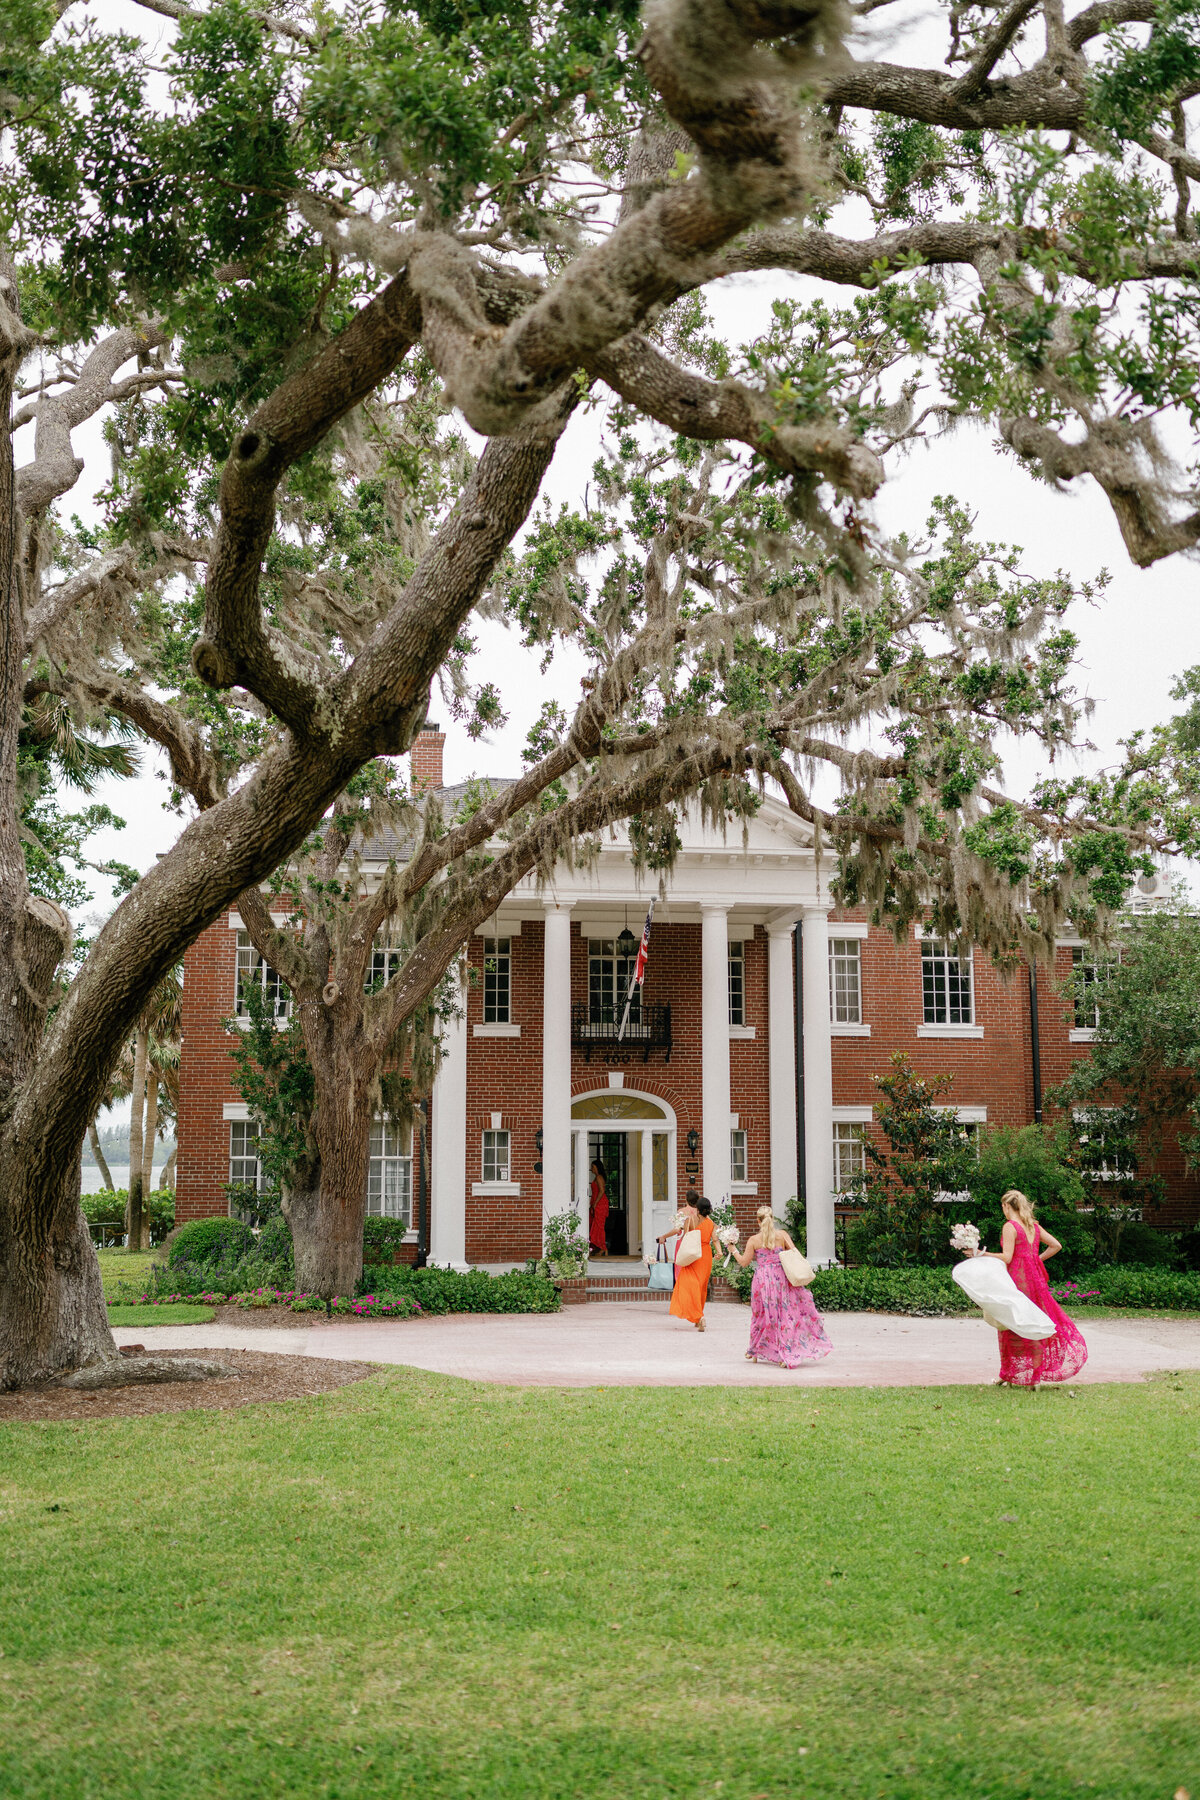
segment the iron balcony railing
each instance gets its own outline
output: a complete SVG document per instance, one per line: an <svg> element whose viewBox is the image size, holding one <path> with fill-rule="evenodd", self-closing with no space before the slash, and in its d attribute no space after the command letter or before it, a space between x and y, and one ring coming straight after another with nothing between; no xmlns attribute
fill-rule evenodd
<svg viewBox="0 0 1200 1800"><path fill-rule="evenodd" d="M572 1047L584 1051L586 1059L590 1062L593 1050L601 1051L609 1062L623 1055L641 1054L643 1062L648 1062L652 1050L664 1050L666 1062L670 1060L672 1044L671 1005L643 1005L631 1013L622 1039L618 1039L623 1009L597 1008L585 1002L573 1005L571 1011Z"/></svg>

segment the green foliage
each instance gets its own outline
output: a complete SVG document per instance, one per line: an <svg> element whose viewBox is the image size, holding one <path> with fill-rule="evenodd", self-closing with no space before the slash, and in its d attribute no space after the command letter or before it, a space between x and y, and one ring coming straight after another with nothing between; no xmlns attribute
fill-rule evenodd
<svg viewBox="0 0 1200 1800"><path fill-rule="evenodd" d="M123 1328L182 1324L207 1324L217 1316L212 1306L181 1303L173 1305L144 1305L117 1302L108 1304L109 1326L115 1329Z"/></svg>
<svg viewBox="0 0 1200 1800"><path fill-rule="evenodd" d="M969 1219L978 1226L987 1244L998 1250L1004 1217L1000 1203L1002 1195L1011 1188L1025 1193L1033 1203L1039 1220L1064 1246L1061 1255L1054 1260L1054 1270L1070 1271L1095 1258L1095 1242L1088 1221L1078 1210L1093 1198L1079 1174L1071 1139L1065 1127L1035 1124L1019 1128L994 1127L980 1135L978 1161L969 1176L970 1202L946 1209L946 1233L954 1222Z"/></svg>
<svg viewBox="0 0 1200 1800"><path fill-rule="evenodd" d="M88 1225L111 1224L123 1224L128 1202L128 1189L101 1190L81 1196L81 1206ZM144 1208L149 1216L154 1242L160 1241L173 1227L175 1212L175 1194L173 1189L152 1189L144 1194Z"/></svg>
<svg viewBox="0 0 1200 1800"><path fill-rule="evenodd" d="M309 1168L314 1153L309 1133L315 1090L312 1068L305 1049L301 1022L295 1014L280 1022L273 996L257 981L247 983L241 998L249 1024L231 1029L229 1054L234 1065L234 1084L260 1128L258 1143L260 1166L268 1186L277 1189L293 1183Z"/></svg>
<svg viewBox="0 0 1200 1800"><path fill-rule="evenodd" d="M373 1291L412 1296L426 1314L471 1313L548 1313L560 1310L560 1295L552 1283L540 1274L517 1270L496 1276L477 1269L464 1273L433 1266L421 1270L395 1265L385 1271L377 1269L359 1282L360 1292Z"/></svg>
<svg viewBox="0 0 1200 1800"><path fill-rule="evenodd" d="M1200 1311L1200 1273L1182 1272L1152 1267L1119 1267L1103 1266L1088 1269L1078 1277L1080 1287L1095 1291L1096 1297L1092 1304L1137 1309Z"/></svg>
<svg viewBox="0 0 1200 1800"><path fill-rule="evenodd" d="M884 1312L930 1317L976 1314L977 1309L952 1279L948 1269L924 1267L860 1267L819 1269L809 1290L820 1312Z"/></svg>
<svg viewBox="0 0 1200 1800"><path fill-rule="evenodd" d="M866 1171L850 1185L847 1198L864 1209L848 1234L849 1259L885 1268L949 1262L947 1208L940 1197L965 1192L976 1167L974 1145L951 1110L939 1110L937 1096L948 1094L954 1078L917 1076L904 1052L896 1052L890 1060L890 1073L873 1078L883 1098L876 1118L887 1145L885 1150L865 1138Z"/></svg>
<svg viewBox="0 0 1200 1800"><path fill-rule="evenodd" d="M364 1220L364 1244L363 1259L365 1265L391 1264L394 1256L403 1247L409 1228L403 1220L383 1217L369 1216Z"/></svg>
<svg viewBox="0 0 1200 1800"><path fill-rule="evenodd" d="M194 1220L180 1226L173 1236L168 1251L166 1267L171 1271L185 1264L216 1265L247 1255L255 1244L251 1229L238 1219L218 1216Z"/></svg>
<svg viewBox="0 0 1200 1800"><path fill-rule="evenodd" d="M581 1234L579 1214L571 1209L547 1220L544 1229L544 1256L529 1266L538 1276L546 1280L577 1280L586 1273L588 1262L588 1245Z"/></svg>

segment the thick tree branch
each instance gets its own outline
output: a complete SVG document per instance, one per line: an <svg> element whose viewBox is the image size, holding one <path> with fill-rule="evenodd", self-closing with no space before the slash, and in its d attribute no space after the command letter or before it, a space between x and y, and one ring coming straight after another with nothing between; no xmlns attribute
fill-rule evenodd
<svg viewBox="0 0 1200 1800"><path fill-rule="evenodd" d="M1013 0L978 50L966 70L954 85L952 92L955 99L960 104L974 99L984 88L995 66L1011 46L1024 23L1040 4L1042 0Z"/></svg>
<svg viewBox="0 0 1200 1800"><path fill-rule="evenodd" d="M404 357L420 335L421 322L405 276L399 276L367 304L337 337L260 405L234 443L220 484L221 517L208 573L203 634L193 650L193 665L203 681L220 690L243 685L297 732L321 736L336 726L328 709L330 686L327 676L288 639L266 628L258 595L262 561L274 527L276 489L286 470L323 438L338 420L373 391Z"/></svg>
<svg viewBox="0 0 1200 1800"><path fill-rule="evenodd" d="M118 369L131 357L163 343L166 334L159 325L118 329L102 340L86 359L75 382L63 394L42 397L37 404L34 460L17 471L17 500L27 520L39 515L60 495L69 491L82 471L83 462L75 457L70 433L118 396L112 380Z"/></svg>
<svg viewBox="0 0 1200 1800"><path fill-rule="evenodd" d="M264 28L304 45L315 46L320 41L318 36L297 23L265 11L254 10L251 14ZM206 12L187 4L182 0L134 0L144 9L175 21L198 20L207 17Z"/></svg>
<svg viewBox="0 0 1200 1800"><path fill-rule="evenodd" d="M254 948L267 964L284 979L297 1002L317 999L326 980L327 968L317 973L301 942L294 933L275 925L266 899L258 885L245 888L237 898L237 909Z"/></svg>

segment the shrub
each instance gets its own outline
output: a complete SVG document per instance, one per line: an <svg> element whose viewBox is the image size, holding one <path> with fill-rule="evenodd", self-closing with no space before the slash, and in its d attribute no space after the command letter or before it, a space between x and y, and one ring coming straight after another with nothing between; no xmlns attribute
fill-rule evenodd
<svg viewBox="0 0 1200 1800"><path fill-rule="evenodd" d="M1177 1241L1171 1236L1136 1220L1125 1223L1117 1235L1100 1219L1091 1222L1093 1235L1092 1248L1096 1262L1114 1263L1118 1266L1153 1266L1169 1268L1176 1266L1179 1259Z"/></svg>
<svg viewBox="0 0 1200 1800"><path fill-rule="evenodd" d="M587 1244L580 1234L580 1216L576 1211L570 1210L547 1220L544 1230L544 1253L542 1258L531 1265L531 1271L546 1280L569 1280L581 1278L587 1271L589 1253Z"/></svg>
<svg viewBox="0 0 1200 1800"><path fill-rule="evenodd" d="M401 1250L409 1228L403 1221L395 1218L369 1216L364 1221L363 1259L366 1266L392 1262L395 1254Z"/></svg>
<svg viewBox="0 0 1200 1800"><path fill-rule="evenodd" d="M929 1317L976 1314L977 1309L952 1279L948 1268L910 1267L906 1268L834 1268L819 1270L809 1290L819 1311L842 1311L885 1312Z"/></svg>
<svg viewBox="0 0 1200 1800"><path fill-rule="evenodd" d="M294 1253L292 1236L287 1222L279 1214L268 1220L257 1237L254 1254L261 1260L294 1269Z"/></svg>
<svg viewBox="0 0 1200 1800"><path fill-rule="evenodd" d="M180 1227L173 1237L167 1257L168 1268L190 1263L209 1264L229 1262L249 1254L255 1245L251 1229L239 1219L216 1216L192 1221Z"/></svg>
<svg viewBox="0 0 1200 1800"><path fill-rule="evenodd" d="M419 1302L422 1312L435 1315L454 1313L547 1313L559 1310L561 1303L559 1292L550 1281L535 1273L520 1270L497 1276L478 1269L463 1273L435 1266L419 1270L395 1265L385 1270L375 1269L359 1283L360 1293L374 1292L389 1297L404 1294Z"/></svg>
<svg viewBox="0 0 1200 1800"><path fill-rule="evenodd" d="M81 1196L81 1206L88 1225L105 1225L123 1228L128 1200L128 1189L108 1189ZM175 1215L175 1195L172 1189L153 1190L145 1195L145 1206L149 1216L152 1244L159 1244L173 1228Z"/></svg>
<svg viewBox="0 0 1200 1800"><path fill-rule="evenodd" d="M1076 1169L1070 1165L1071 1146L1063 1129L1035 1124L1020 1128L997 1127L982 1134L977 1165L968 1178L970 1201L947 1207L947 1238L951 1224L968 1218L978 1225L986 1243L998 1250L1004 1219L1000 1202L1003 1194L1014 1187L1031 1199L1040 1223L1064 1245L1055 1267L1068 1272L1096 1259L1094 1239L1089 1219L1078 1211L1091 1197Z"/></svg>
<svg viewBox="0 0 1200 1800"><path fill-rule="evenodd" d="M1180 1234L1176 1241L1177 1254L1184 1268L1191 1271L1200 1271L1200 1230L1193 1229Z"/></svg>
<svg viewBox="0 0 1200 1800"><path fill-rule="evenodd" d="M1095 1292L1095 1304L1134 1309L1146 1308L1200 1312L1200 1274L1186 1271L1175 1271L1159 1267L1135 1267L1127 1265L1109 1265L1091 1269L1079 1278L1081 1287Z"/></svg>

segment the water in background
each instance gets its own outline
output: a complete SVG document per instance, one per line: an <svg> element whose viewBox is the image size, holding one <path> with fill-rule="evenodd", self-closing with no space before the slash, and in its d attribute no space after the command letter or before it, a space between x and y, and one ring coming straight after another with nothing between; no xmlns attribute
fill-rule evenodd
<svg viewBox="0 0 1200 1800"><path fill-rule="evenodd" d="M86 1194L100 1192L106 1186L99 1168L89 1160L84 1160L82 1167L82 1192ZM127 1162L119 1162L109 1156L108 1161L114 1184L117 1189L128 1188L129 1167ZM165 1165L169 1151L169 1147L163 1156L155 1158L152 1186L157 1188L162 1169Z"/></svg>

